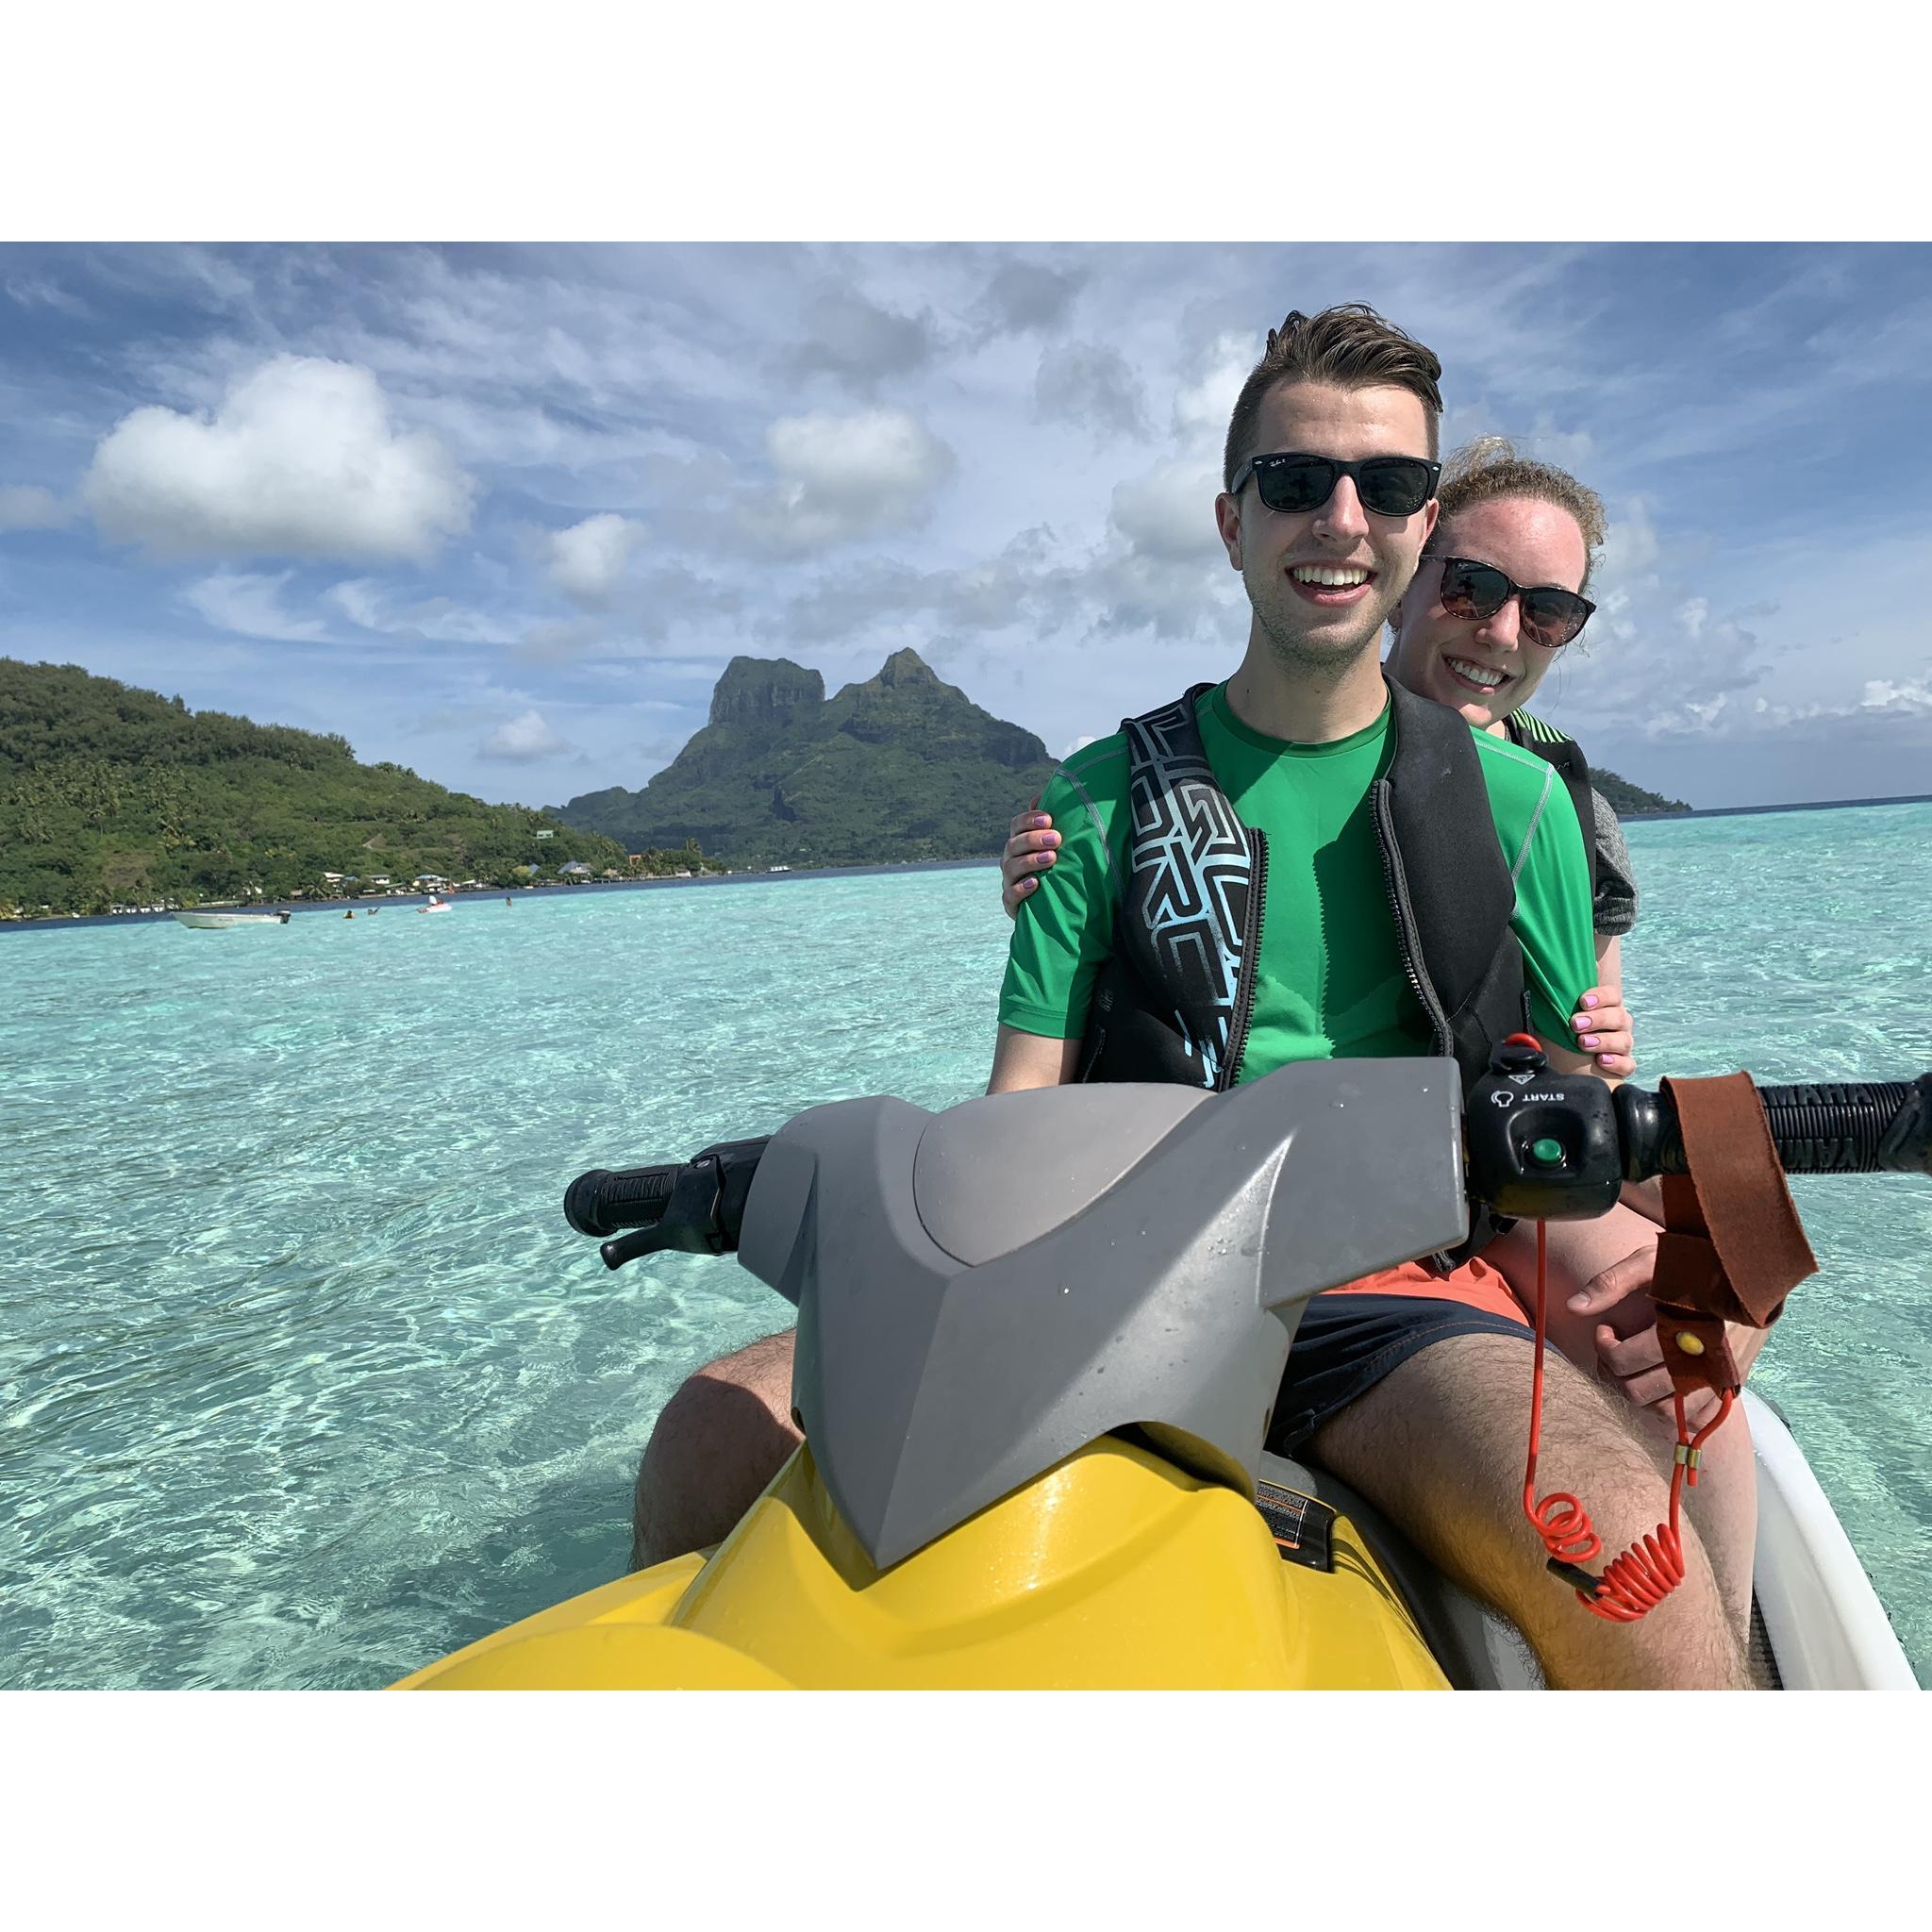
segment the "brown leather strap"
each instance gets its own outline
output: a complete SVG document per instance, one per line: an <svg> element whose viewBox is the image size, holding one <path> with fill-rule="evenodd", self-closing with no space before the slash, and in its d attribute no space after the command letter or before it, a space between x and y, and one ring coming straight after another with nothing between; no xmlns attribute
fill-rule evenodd
<svg viewBox="0 0 1932 1932"><path fill-rule="evenodd" d="M1819 1269L1785 1181L1785 1174L1750 1074L1725 1074L1722 1080L1664 1080L1663 1087L1675 1102L1690 1174L1663 1175L1663 1224L1650 1295L1657 1307L1657 1340L1677 1394L1735 1390L1740 1379L1723 1327L1726 1321L1767 1328L1778 1319L1788 1293Z"/></svg>
<svg viewBox="0 0 1932 1932"><path fill-rule="evenodd" d="M1738 1387L1737 1372L1723 1336L1724 1321L1765 1329L1775 1321L1791 1288L1818 1269L1789 1191L1767 1121L1748 1074L1661 1083L1675 1104L1690 1174L1662 1177L1666 1229L1659 1241L1653 1287L1664 1360L1679 1391Z"/></svg>
<svg viewBox="0 0 1932 1932"><path fill-rule="evenodd" d="M1701 1316L1692 1310L1659 1303L1657 1307L1657 1327L1664 1363L1678 1392L1687 1396L1703 1388L1717 1393L1739 1389L1742 1383L1728 1344L1726 1324L1720 1318Z"/></svg>
<svg viewBox="0 0 1932 1932"><path fill-rule="evenodd" d="M1718 1078L1662 1082L1675 1105L1690 1174L1663 1177L1667 1234L1660 1244L1654 1297L1731 1321L1764 1328L1775 1321L1791 1288L1817 1271L1751 1077L1743 1073Z"/></svg>

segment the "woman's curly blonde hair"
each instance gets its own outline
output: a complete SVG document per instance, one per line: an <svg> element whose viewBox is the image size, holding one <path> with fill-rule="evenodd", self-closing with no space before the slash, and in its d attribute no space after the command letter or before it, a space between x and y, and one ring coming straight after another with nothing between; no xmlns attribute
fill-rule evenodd
<svg viewBox="0 0 1932 1932"><path fill-rule="evenodd" d="M1578 525L1586 544L1586 570L1581 589L1587 591L1607 536L1607 516L1600 497L1563 470L1519 455L1507 438L1489 435L1456 450L1445 461L1437 495L1441 506L1436 537L1429 548L1439 549L1442 525L1477 503L1504 498L1525 497L1551 504L1569 513Z"/></svg>

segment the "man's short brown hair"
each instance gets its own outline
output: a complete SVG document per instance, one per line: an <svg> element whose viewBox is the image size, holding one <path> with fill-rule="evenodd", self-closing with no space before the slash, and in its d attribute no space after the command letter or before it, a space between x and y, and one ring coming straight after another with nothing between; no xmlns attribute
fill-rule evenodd
<svg viewBox="0 0 1932 1932"><path fill-rule="evenodd" d="M1440 360L1429 349L1363 303L1334 306L1312 317L1291 310L1278 330L1270 330L1266 350L1243 384L1231 416L1224 447L1224 489L1230 487L1236 471L1250 454L1260 408L1268 393L1280 383L1311 382L1350 390L1387 387L1405 389L1422 400L1427 425L1427 456L1437 457L1441 410Z"/></svg>

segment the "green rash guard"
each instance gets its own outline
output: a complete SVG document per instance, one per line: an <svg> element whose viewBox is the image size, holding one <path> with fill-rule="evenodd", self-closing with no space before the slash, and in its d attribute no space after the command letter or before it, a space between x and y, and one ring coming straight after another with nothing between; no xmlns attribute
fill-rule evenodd
<svg viewBox="0 0 1932 1932"><path fill-rule="evenodd" d="M1235 717L1223 684L1207 692L1196 707L1203 744L1216 779L1244 823L1267 834L1269 850L1253 1018L1238 1077L1244 1082L1294 1060L1409 1056L1433 1052L1431 1030L1406 974L1390 909L1369 793L1392 754L1389 706L1369 727L1333 743L1308 744L1266 739ZM1016 917L998 1015L1017 1031L1063 1040L1082 1036L1094 980L1113 943L1131 817L1126 802L1129 754L1123 732L1086 747L1064 764L1040 800L1063 841ZM1568 1046L1571 1016L1596 976L1588 864L1575 812L1565 787L1546 760L1491 735L1472 732L1490 795L1493 826L1471 826L1471 836L1496 836L1515 874L1516 908L1510 924L1522 945L1534 1026L1545 1040Z"/></svg>

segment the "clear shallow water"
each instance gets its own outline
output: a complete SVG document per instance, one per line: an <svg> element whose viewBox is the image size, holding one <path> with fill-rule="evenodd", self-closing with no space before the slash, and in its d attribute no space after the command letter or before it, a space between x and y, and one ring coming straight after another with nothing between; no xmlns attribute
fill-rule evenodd
<svg viewBox="0 0 1932 1932"><path fill-rule="evenodd" d="M0 1179L11 1210L0 1293L0 1687L373 1686L624 1569L631 1475L658 1408L692 1367L782 1324L789 1310L740 1269L679 1256L608 1274L558 1212L564 1182L585 1166L631 1164L770 1129L808 1104L874 1091L942 1107L983 1087L1006 934L990 869L464 902L449 917L298 915L289 927L197 934L169 923L0 935L0 968L15 991L0 1022ZM1645 904L1625 957L1646 1079L1745 1066L1768 1080L1932 1066L1932 806L1633 825ZM1824 1277L1798 1291L1753 1380L1783 1407L1861 1550L1923 1679L1932 1679L1932 1187L1889 1180L1799 1184Z"/></svg>

